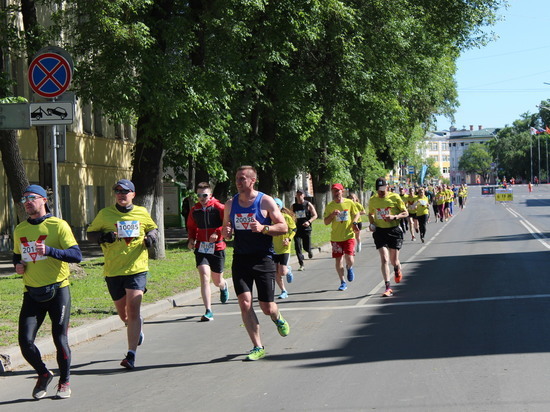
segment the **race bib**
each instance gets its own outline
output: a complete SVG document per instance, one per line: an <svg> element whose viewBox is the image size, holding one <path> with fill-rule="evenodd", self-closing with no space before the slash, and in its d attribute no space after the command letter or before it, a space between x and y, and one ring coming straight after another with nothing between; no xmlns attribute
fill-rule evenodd
<svg viewBox="0 0 550 412"><path fill-rule="evenodd" d="M340 211L340 212L336 217L336 221L341 222L350 220L349 219L349 211L347 210L342 210L344 211Z"/></svg>
<svg viewBox="0 0 550 412"><path fill-rule="evenodd" d="M215 243L201 241L200 243L199 250L198 248L199 253L210 254L214 254L215 248Z"/></svg>
<svg viewBox="0 0 550 412"><path fill-rule="evenodd" d="M34 262L47 259L46 255L39 256L36 251L36 241L27 241L26 239L22 239L21 245L21 249L22 261L27 262ZM42 239L37 243L40 243L44 240Z"/></svg>
<svg viewBox="0 0 550 412"><path fill-rule="evenodd" d="M427 200L423 199L421 200L419 200L420 205L423 206L427 206L428 204Z"/></svg>
<svg viewBox="0 0 550 412"><path fill-rule="evenodd" d="M140 236L140 221L117 221L117 238L136 238Z"/></svg>
<svg viewBox="0 0 550 412"><path fill-rule="evenodd" d="M295 212L296 216L298 219L301 218L306 218L306 211L304 210L299 210Z"/></svg>
<svg viewBox="0 0 550 412"><path fill-rule="evenodd" d="M251 230L250 225L254 220L255 214L253 213L236 213L234 219L234 226L235 230Z"/></svg>
<svg viewBox="0 0 550 412"><path fill-rule="evenodd" d="M390 213L390 208L386 208L384 209L376 209L376 219L381 220L385 220Z"/></svg>

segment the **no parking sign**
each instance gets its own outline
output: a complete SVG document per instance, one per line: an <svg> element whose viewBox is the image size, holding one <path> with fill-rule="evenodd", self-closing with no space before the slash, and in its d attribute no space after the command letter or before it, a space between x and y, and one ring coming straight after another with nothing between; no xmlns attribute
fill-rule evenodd
<svg viewBox="0 0 550 412"><path fill-rule="evenodd" d="M62 49L57 47L49 47L41 50L29 65L28 76L29 85L34 92L40 96L47 98L53 98L59 96L65 92L70 85L72 78L72 69L73 63L69 54Z"/></svg>

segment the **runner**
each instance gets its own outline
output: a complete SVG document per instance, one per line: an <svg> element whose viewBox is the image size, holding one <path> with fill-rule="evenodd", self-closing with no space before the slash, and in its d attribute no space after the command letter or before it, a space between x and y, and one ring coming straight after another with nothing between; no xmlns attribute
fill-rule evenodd
<svg viewBox="0 0 550 412"><path fill-rule="evenodd" d="M121 361L120 365L130 370L135 368L135 362L137 346L141 345L144 339L143 328L143 319L140 314L141 302L146 289L148 269L148 248L157 242L158 232L156 225L145 208L132 203L135 196L135 185L127 179L121 179L113 187L116 204L101 210L88 228L88 239L100 244L105 257L105 261L103 273L106 278L107 286L120 319L127 325L127 335L128 351L126 357Z"/></svg>
<svg viewBox="0 0 550 412"><path fill-rule="evenodd" d="M188 234L188 248L194 250L196 266L199 272L201 283L201 294L206 312L201 318L202 322L214 320L211 304L211 295L210 280L211 276L215 285L220 291L220 300L223 305L229 298L228 285L223 277L226 245L221 235L224 211L224 205L212 196L210 184L206 182L202 182L197 185L197 193L199 200L192 208L188 216L187 226Z"/></svg>
<svg viewBox="0 0 550 412"><path fill-rule="evenodd" d="M288 227L288 233L273 237L274 250L275 252L274 259L277 269L277 274L276 281L281 290L281 294L277 297L280 299L284 299L288 298L288 292L284 285L284 278L286 277L288 283L292 283L293 279L293 275L291 270L288 265L290 254L292 240L295 236L296 232L296 226L295 217L292 211L284 207L281 199L275 198L275 202L281 211L282 214Z"/></svg>
<svg viewBox="0 0 550 412"><path fill-rule="evenodd" d="M415 222L419 229L421 242L424 243L425 239L426 229L427 222L429 218L429 199L425 194L425 190L423 187L419 187L417 194L417 197L415 213Z"/></svg>
<svg viewBox="0 0 550 412"><path fill-rule="evenodd" d="M254 361L265 357L265 349L261 341L259 322L253 307L253 298L252 293L253 285L256 284L259 305L263 313L271 318L281 336L286 337L290 331L290 326L280 313L277 305L274 301L276 267L273 258L273 237L287 233L288 227L282 215L273 198L254 189L257 178L257 171L251 166L240 166L236 174L236 185L239 192L225 204L224 218L222 234L227 241L235 234L232 273L233 282L240 306L242 318L248 334L254 346L245 360Z"/></svg>
<svg viewBox="0 0 550 412"><path fill-rule="evenodd" d="M403 218L405 219L400 219L400 226L404 233L406 233L409 229L409 219L407 218ZM406 204L406 200L408 196L403 186L399 186L399 195L405 204ZM411 232L412 234L412 229Z"/></svg>
<svg viewBox="0 0 550 412"><path fill-rule="evenodd" d="M299 271L304 270L304 255L302 251L302 247L308 254L310 260L313 256L311 246L312 222L317 219L318 215L312 203L306 200L304 193L300 188L296 192L296 201L292 206L292 210L295 214L297 219L296 224L297 231L294 240L295 250L299 265Z"/></svg>
<svg viewBox="0 0 550 412"><path fill-rule="evenodd" d="M351 199L347 199L343 197L344 187L339 183L335 183L331 188L333 199L326 207L324 213L324 221L325 225L331 224L331 234L332 256L335 260L336 271L340 280L340 285L338 290L343 291L347 289L347 284L344 278L344 274L343 257L345 257L347 272L347 279L349 282L353 281L355 276L353 268L355 249L355 234L358 230L358 220L360 215L356 205Z"/></svg>
<svg viewBox="0 0 550 412"><path fill-rule="evenodd" d="M360 215L357 224L358 231L354 233L356 242L355 251L357 253L361 252L362 246L361 241L362 219L362 215L366 214L365 208L363 206L358 197L355 193L349 193L348 198L354 201L356 205Z"/></svg>
<svg viewBox="0 0 550 412"><path fill-rule="evenodd" d="M410 187L409 190L409 194L405 198L405 204L407 208L409 214L408 218L406 218L409 222L410 231L411 235L411 241L415 241L416 239L415 233L419 233L418 223L415 219L416 213L416 209L417 197L415 193L414 188Z"/></svg>
<svg viewBox="0 0 550 412"><path fill-rule="evenodd" d="M403 233L399 225L398 220L408 216L407 208L399 196L388 191L386 180L383 178L378 178L375 183L377 194L371 198L369 202L368 215L370 224L369 228L373 233L373 238L380 255L382 275L385 283L385 291L381 296L386 297L393 296L393 291L390 284L390 275L389 262L394 267L395 282L400 283L402 279L401 265L399 259L399 252L403 243Z"/></svg>
<svg viewBox="0 0 550 412"><path fill-rule="evenodd" d="M69 287L69 278L70 272L68 263L79 263L82 257L80 249L67 222L51 215L47 202L47 191L39 185L30 185L24 190L21 201L29 218L15 227L14 236L13 261L16 273L22 276L24 287L23 300L20 312L18 339L22 355L38 374L38 379L31 395L37 400L46 396L48 386L54 375L43 362L40 352L34 341L47 313L52 321L51 333L57 352L57 360L60 376L57 388L56 398L67 398L71 397L70 378L71 352L68 341L68 329L71 305L71 297Z"/></svg>

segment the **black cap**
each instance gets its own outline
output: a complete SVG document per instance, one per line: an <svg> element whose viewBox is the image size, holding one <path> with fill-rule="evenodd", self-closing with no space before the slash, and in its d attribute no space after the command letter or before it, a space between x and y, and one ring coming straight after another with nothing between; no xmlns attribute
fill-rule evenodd
<svg viewBox="0 0 550 412"><path fill-rule="evenodd" d="M383 178L378 178L376 181L375 186L377 191L382 190L380 191L385 191L387 187L387 183L385 179Z"/></svg>

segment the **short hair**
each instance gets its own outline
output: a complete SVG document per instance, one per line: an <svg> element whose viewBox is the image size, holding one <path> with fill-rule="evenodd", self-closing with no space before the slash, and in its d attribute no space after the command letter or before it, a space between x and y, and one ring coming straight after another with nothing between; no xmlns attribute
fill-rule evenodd
<svg viewBox="0 0 550 412"><path fill-rule="evenodd" d="M244 166L240 166L237 170L237 173L241 171L247 170L251 170L253 173L255 178L256 176L257 178L257 173L256 169L252 166L248 165L242 165Z"/></svg>
<svg viewBox="0 0 550 412"><path fill-rule="evenodd" d="M199 182L197 186L197 190L200 189L211 189L211 187L209 183L207 182Z"/></svg>

